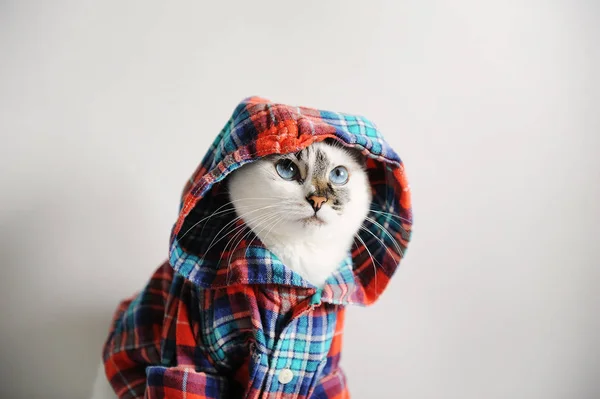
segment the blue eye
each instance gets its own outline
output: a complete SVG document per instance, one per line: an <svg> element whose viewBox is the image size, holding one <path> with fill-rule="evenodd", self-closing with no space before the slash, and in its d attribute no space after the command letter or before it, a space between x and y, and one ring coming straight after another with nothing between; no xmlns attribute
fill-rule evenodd
<svg viewBox="0 0 600 399"><path fill-rule="evenodd" d="M297 166L292 161L287 159L283 159L276 163L275 167L277 172L282 179L287 180L293 180L297 178L299 174L299 170Z"/></svg>
<svg viewBox="0 0 600 399"><path fill-rule="evenodd" d="M333 169L330 173L329 178L332 183L338 185L343 185L347 183L349 178L348 170L345 167L341 166L337 166L337 167Z"/></svg>

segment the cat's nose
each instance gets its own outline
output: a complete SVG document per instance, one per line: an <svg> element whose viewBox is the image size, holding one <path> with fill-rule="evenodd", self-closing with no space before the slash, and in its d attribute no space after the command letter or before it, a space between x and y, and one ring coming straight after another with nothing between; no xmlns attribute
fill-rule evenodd
<svg viewBox="0 0 600 399"><path fill-rule="evenodd" d="M314 209L315 213L320 210L322 206L327 200L327 199L328 198L314 195L311 195L306 198L312 207Z"/></svg>

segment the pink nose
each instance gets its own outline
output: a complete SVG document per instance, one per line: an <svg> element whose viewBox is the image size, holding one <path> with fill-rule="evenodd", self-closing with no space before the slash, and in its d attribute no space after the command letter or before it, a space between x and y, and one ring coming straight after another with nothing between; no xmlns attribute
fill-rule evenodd
<svg viewBox="0 0 600 399"><path fill-rule="evenodd" d="M317 195L312 195L307 197L307 200L311 205L315 212L316 212L321 209L321 206L327 201L327 197L315 196Z"/></svg>

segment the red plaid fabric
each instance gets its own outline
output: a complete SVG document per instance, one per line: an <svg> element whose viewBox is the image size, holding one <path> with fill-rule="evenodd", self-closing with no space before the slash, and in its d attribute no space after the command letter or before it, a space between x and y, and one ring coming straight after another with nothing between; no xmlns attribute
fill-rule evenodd
<svg viewBox="0 0 600 399"><path fill-rule="evenodd" d="M272 103L253 96L239 105L184 189L179 217L172 230L169 260L160 266L140 293L122 303L117 310L104 350L106 375L119 398L187 398L202 399L269 398L276 399L299 398L343 399L349 397L345 377L339 366L345 306L349 304L369 305L383 292L403 256L409 241L412 221L409 190L402 163L371 122L362 117ZM222 210L229 198L221 183L229 173L247 163L270 154L296 152L314 142L330 138L361 151L368 156L367 167L373 193L372 210L354 247L338 270L318 289L282 264L243 223L234 220L233 212ZM233 226L232 233L248 232L234 249L226 245L227 239L215 243L214 236L226 226Z"/></svg>

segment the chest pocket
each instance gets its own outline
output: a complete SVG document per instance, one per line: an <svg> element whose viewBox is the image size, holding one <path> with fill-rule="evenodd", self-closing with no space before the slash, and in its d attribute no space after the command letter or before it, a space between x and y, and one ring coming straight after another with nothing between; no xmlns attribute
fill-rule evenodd
<svg viewBox="0 0 600 399"><path fill-rule="evenodd" d="M256 328L253 323L253 319L256 306L251 306L250 296L243 292L231 292L227 289L215 290L200 291L198 300L196 341L199 348L204 354L216 372L224 374L235 373L240 367L244 365L251 353L251 344L255 342Z"/></svg>

